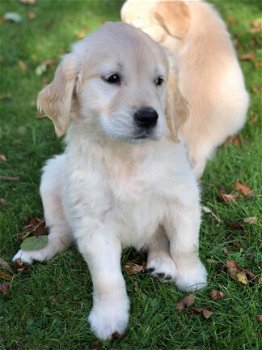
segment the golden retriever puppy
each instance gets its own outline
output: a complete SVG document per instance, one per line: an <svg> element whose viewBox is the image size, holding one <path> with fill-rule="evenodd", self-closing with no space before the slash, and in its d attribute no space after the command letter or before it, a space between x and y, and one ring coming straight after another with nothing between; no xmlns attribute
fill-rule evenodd
<svg viewBox="0 0 262 350"><path fill-rule="evenodd" d="M183 144L176 140L175 122L183 119L187 112L184 100L177 87L175 74L169 75L170 65L163 48L141 31L124 23L108 23L73 46L71 53L64 56L56 71L53 82L43 89L38 96L38 107L53 121L58 136L67 133L65 152L48 161L43 169L40 190L44 208L46 223L49 228L48 245L39 251L19 251L13 259L19 258L28 263L48 260L75 242L88 265L93 283L93 306L88 319L92 329L99 338L108 339L115 332L123 333L128 325L129 302L121 269L120 260L122 247L132 246L149 250L148 267L154 276L172 281L182 290L195 290L206 285L207 273L198 256L198 241L200 221L199 191L196 180L188 162Z"/></svg>
<svg viewBox="0 0 262 350"><path fill-rule="evenodd" d="M122 7L121 14L122 20L141 29L176 55L179 78L179 89L189 103L190 114L188 119L180 129L180 134L183 136L188 149L190 161L196 176L201 177L207 161L211 157L215 150L228 136L236 133L244 124L246 117L249 101L241 69L237 60L236 54L224 23L214 8L209 4L200 0L181 1L175 0L164 1L160 0L127 0Z"/></svg>

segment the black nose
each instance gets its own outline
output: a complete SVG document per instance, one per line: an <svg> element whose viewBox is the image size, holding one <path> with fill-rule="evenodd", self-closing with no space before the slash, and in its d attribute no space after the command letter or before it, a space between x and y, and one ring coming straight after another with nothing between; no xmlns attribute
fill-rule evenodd
<svg viewBox="0 0 262 350"><path fill-rule="evenodd" d="M157 122L158 116L158 114L153 108L149 107L144 107L140 109L134 114L134 118L136 123L139 127L147 128L151 128L155 126Z"/></svg>

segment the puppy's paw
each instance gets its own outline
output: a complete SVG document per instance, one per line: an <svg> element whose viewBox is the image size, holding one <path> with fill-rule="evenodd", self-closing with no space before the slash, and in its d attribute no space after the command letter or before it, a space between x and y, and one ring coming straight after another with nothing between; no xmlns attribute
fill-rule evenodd
<svg viewBox="0 0 262 350"><path fill-rule="evenodd" d="M45 248L44 249L38 250L27 251L23 250L19 250L13 258L12 260L14 261L18 259L21 259L24 263L31 264L35 261L42 262L47 260L47 256Z"/></svg>
<svg viewBox="0 0 262 350"><path fill-rule="evenodd" d="M147 264L147 270L152 276L157 278L162 281L167 282L174 282L176 278L177 272L177 270L174 262L171 257L167 254L161 254L157 255L155 254L151 257L149 257Z"/></svg>
<svg viewBox="0 0 262 350"><path fill-rule="evenodd" d="M199 259L195 264L186 265L188 264L184 263L184 265L178 267L178 272L177 277L175 282L178 289L188 291L196 291L196 290L204 288L207 284L207 274L206 270L204 266Z"/></svg>
<svg viewBox="0 0 262 350"><path fill-rule="evenodd" d="M129 308L129 304L128 300L124 303L118 302L117 299L114 303L106 304L105 302L101 303L95 303L88 317L89 322L92 330L98 338L105 340L111 338L114 333L118 333L122 335L127 327L128 323L129 314L128 312Z"/></svg>

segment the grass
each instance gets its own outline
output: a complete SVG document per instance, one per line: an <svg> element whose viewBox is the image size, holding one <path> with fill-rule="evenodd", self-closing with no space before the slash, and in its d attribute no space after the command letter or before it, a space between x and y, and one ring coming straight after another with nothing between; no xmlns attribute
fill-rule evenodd
<svg viewBox="0 0 262 350"><path fill-rule="evenodd" d="M181 313L176 312L176 304L186 293L179 292L174 286L163 284L143 274L129 276L124 273L132 306L128 331L125 339L112 342L98 342L85 321L91 306L92 285L86 265L78 252L73 248L55 258L47 264L34 264L31 274L17 273L12 280L10 292L6 295L0 295L0 349L39 350L126 349L131 350L186 349L211 350L258 349L262 347L259 323L255 318L259 312L259 285L251 282L247 286L230 279L225 267L225 260L232 259L243 268L248 268L258 275L261 264L261 187L261 158L262 154L261 129L261 57L261 33L253 34L248 32L252 20L258 19L262 9L261 2L253 0L246 1L212 0L229 24L229 30L238 43L239 56L251 51L255 51L256 57L253 61L241 61L251 99L248 121L241 133L241 147L228 144L222 146L213 161L208 164L203 180L203 204L208 207L225 222L240 220L255 215L259 221L255 224L244 224L244 230L235 230L217 222L209 214L203 214L201 233L201 257L206 263L209 274L209 286L197 294L195 305L208 308L214 312L210 319L206 319L188 309ZM0 133L1 153L5 154L7 160L0 163L1 175L21 177L18 182L0 181L0 196L6 200L6 205L0 209L0 256L11 264L11 258L19 247L16 237L22 230L26 220L35 216L42 217L42 209L38 191L41 167L46 159L62 150L61 140L57 140L50 120L36 120L35 100L38 92L53 76L55 65L51 65L40 77L34 71L46 59L58 59L82 33L91 31L107 20L118 20L121 1L101 1L38 0L35 6L26 5L14 0L1 0L0 16L7 12L18 12L23 18L21 23L0 22L1 37L0 74L1 118ZM227 205L218 199L218 188L223 185L227 191L232 191L231 185L238 179L249 185L256 194L256 198L245 198ZM216 301L210 299L209 292L214 288L225 292L225 299ZM123 255L123 264L131 258L132 251L126 250ZM28 11L35 11L36 19L28 20Z"/></svg>

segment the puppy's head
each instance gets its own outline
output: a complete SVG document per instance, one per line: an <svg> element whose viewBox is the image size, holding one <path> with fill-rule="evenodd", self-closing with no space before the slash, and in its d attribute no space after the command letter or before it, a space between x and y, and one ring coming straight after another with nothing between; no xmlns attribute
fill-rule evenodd
<svg viewBox="0 0 262 350"><path fill-rule="evenodd" d="M177 123L186 116L186 108L184 100L178 90L175 73L169 70L173 70L165 51L148 36L139 30L123 23L108 23L73 46L72 52L64 57L57 69L53 82L43 89L39 94L37 103L39 108L54 122L56 132L58 136L64 135L72 119L80 127L111 139L133 142L149 139L158 139L167 133L168 128L175 139Z"/></svg>

